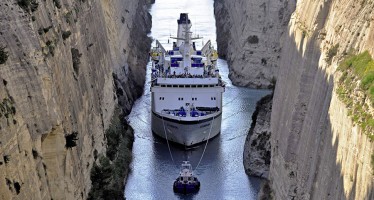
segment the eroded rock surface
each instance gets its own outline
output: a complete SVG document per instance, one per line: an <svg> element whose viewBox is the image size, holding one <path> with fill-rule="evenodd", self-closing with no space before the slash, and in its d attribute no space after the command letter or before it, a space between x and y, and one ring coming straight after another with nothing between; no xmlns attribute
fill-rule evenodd
<svg viewBox="0 0 374 200"><path fill-rule="evenodd" d="M282 1L248 0L247 1L239 0L215 0L214 5L214 10L216 18L218 52L220 56L226 58L228 62L230 71L229 76L234 84L254 88L269 88L274 86L279 66L280 56L282 51L280 38L285 32L291 14L295 8L295 1L290 1L286 0Z"/></svg>
<svg viewBox="0 0 374 200"><path fill-rule="evenodd" d="M374 44L372 40L374 27L373 18L374 1L355 2L347 1L320 1L298 1L297 8L291 18L288 30L282 40L282 48L288 50L282 52L277 84L274 95L271 122L271 137L272 155L270 171L270 180L275 199L285 199L289 198L302 199L374 199L374 181L370 163L374 148L374 144L352 120L348 113L347 106L339 100L336 94L337 84L335 71L344 54L352 49L359 51L369 50L373 56L374 50ZM339 45L334 56L330 50Z"/></svg>
<svg viewBox="0 0 374 200"><path fill-rule="evenodd" d="M260 12L263 1L257 0L250 1L236 0L230 1L216 0L217 34L219 52L230 61L230 77L237 84L253 87L252 83L260 82L254 86L263 85L261 81L270 79L255 75L259 70L260 58L264 55L272 55L269 63L279 66L279 70L274 70L277 80L274 94L271 118L271 161L269 177L269 184L272 190L274 199L374 199L374 184L373 171L370 164L374 149L374 144L362 131L358 125L353 123L347 106L337 97L338 79L339 75L336 71L338 64L349 51L362 52L367 50L374 56L374 12L374 1L327 1L321 0L311 1L303 0L297 1L296 10L292 1L278 1L269 4L289 4L283 13L291 10L292 15L289 20L279 21L277 17L268 14L266 19L276 24L279 29L273 33L265 32L258 29L267 24L265 19L262 23L251 23L261 18ZM262 44L262 37L266 38L271 42L275 42L281 50L273 54L268 54L260 49L273 50L271 45ZM236 64L241 62L248 63L257 69L245 68L246 64ZM362 98L362 91L355 90L355 96ZM258 40L259 48L247 48L256 46ZM246 13L250 13L253 17L246 17ZM258 35L262 32L261 37L248 37ZM252 63L251 59L257 59L256 63ZM248 49L250 55L244 54ZM228 42L223 41L228 37ZM277 33L279 37L272 35Z"/></svg>
<svg viewBox="0 0 374 200"><path fill-rule="evenodd" d="M141 93L145 78L145 69L150 41L146 34L150 31L151 22L145 0L136 1L124 0L99 1L85 0L79 1L65 0L43 1L9 1L0 1L0 44L9 55L5 63L0 65L0 103L6 103L10 109L1 109L0 122L0 199L86 199L90 186L90 171L97 154L105 153L106 143L104 133L110 123L115 108L119 103L125 114L129 112L134 101ZM66 136L77 132L76 146L66 148ZM27 2L23 6L16 2Z"/></svg>
<svg viewBox="0 0 374 200"><path fill-rule="evenodd" d="M270 138L271 134L270 127L270 122L272 102L273 94L264 97L259 101L257 102L256 109L252 116L252 124L247 136L244 148L243 159L244 167L247 174L263 178L268 178L270 165L271 153Z"/></svg>

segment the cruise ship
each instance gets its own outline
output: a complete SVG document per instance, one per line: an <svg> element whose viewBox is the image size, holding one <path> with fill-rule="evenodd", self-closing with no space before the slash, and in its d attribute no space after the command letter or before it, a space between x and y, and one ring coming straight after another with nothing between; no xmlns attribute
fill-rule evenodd
<svg viewBox="0 0 374 200"><path fill-rule="evenodd" d="M219 71L216 66L218 55L209 40L200 50L197 49L194 41L203 38L197 37L193 37L191 30L192 25L187 13L181 13L180 17L177 21L178 25L177 37L170 37L174 40L172 50L166 50L157 39L156 46L151 51L152 66L151 97L152 115L151 122L152 130L155 134L172 142L187 146L191 146L203 142L212 138L220 133L222 117L222 95L225 90L225 86L219 75Z"/></svg>

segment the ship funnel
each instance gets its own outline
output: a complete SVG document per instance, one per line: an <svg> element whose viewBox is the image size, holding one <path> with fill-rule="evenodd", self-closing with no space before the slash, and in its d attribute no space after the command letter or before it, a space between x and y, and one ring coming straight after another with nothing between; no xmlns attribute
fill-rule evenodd
<svg viewBox="0 0 374 200"><path fill-rule="evenodd" d="M188 13L181 13L180 16L181 17L177 20L178 24L178 31L177 38L187 38L185 37L186 35L184 34L190 34L188 33L192 25L190 19L188 17ZM185 41L177 39L177 46L179 46Z"/></svg>

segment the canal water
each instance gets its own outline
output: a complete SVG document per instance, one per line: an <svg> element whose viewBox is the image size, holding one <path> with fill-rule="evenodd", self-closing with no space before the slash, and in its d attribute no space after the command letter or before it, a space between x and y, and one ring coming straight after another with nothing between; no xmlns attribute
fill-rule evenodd
<svg viewBox="0 0 374 200"><path fill-rule="evenodd" d="M166 141L152 134L150 121L151 115L150 74L151 68L150 63L147 67L147 77L143 96L135 104L131 113L128 117L129 122L135 131L135 139L133 149L133 159L125 190L125 197L130 200L161 199L222 199L226 200L251 199L256 199L261 180L257 178L246 176L243 166L243 156L244 142L251 123L251 116L255 109L256 102L270 92L266 90L256 90L233 86L228 77L228 68L226 60L218 60L218 66L223 80L227 83L223 99L223 108L221 134L209 141L203 158L198 168L194 171L201 183L200 191L196 194L190 195L180 195L173 193L172 185L179 173L179 166L183 160L189 160L195 169L203 152L205 143L190 149L185 149L179 146L171 145L171 156ZM176 36L177 28L177 19L182 11L188 13L193 25L191 30L205 39L196 45L201 47L209 38L216 47L216 33L213 9L213 0L157 0L150 10L153 24L151 37L156 38L163 44L166 49L170 49L172 41L167 39L171 36Z"/></svg>

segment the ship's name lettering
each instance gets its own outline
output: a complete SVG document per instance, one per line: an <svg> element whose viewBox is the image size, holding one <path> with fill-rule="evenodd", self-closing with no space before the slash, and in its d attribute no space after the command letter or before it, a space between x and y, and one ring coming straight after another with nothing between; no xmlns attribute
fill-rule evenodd
<svg viewBox="0 0 374 200"><path fill-rule="evenodd" d="M167 124L167 126L175 129L178 129L178 127L170 124Z"/></svg>
<svg viewBox="0 0 374 200"><path fill-rule="evenodd" d="M200 128L202 128L210 126L209 122L208 124L201 125Z"/></svg>

